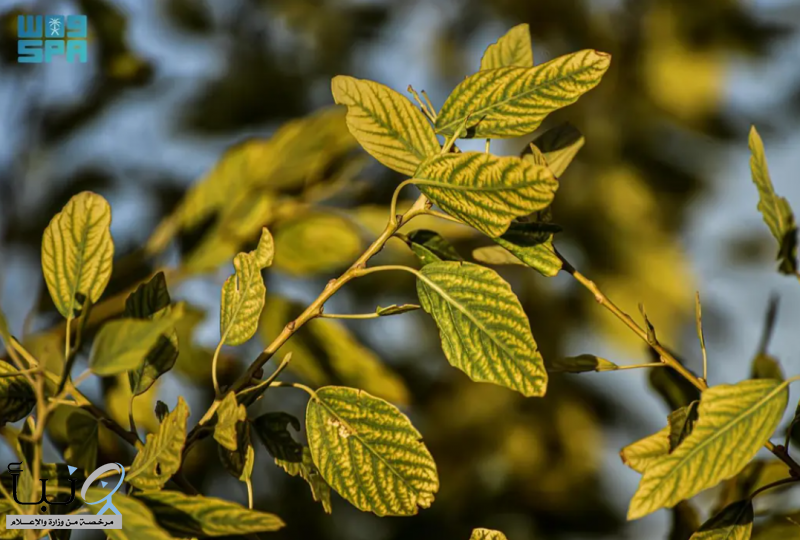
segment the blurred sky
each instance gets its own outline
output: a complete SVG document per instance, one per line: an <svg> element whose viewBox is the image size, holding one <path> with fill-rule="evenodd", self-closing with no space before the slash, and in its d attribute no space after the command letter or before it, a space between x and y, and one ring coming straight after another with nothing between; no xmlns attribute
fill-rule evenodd
<svg viewBox="0 0 800 540"><path fill-rule="evenodd" d="M134 185L150 180L136 173L140 162L164 171L171 178L197 178L214 164L231 138L192 138L176 132L174 111L194 93L198 79L214 78L222 71L224 45L167 28L154 0L118 0L117 4L128 16L130 45L144 57L157 59L156 81L142 90L131 91L78 135L70 138L45 162L33 161L25 196L32 201L43 195L39 187L57 170L62 178L87 164L101 162L115 172L129 175L132 187L114 190L109 197L114 212L113 233L120 250L143 242L157 223L141 209L149 203ZM796 280L779 275L769 266L732 265L729 246L732 239L768 233L756 208L757 194L749 175L746 125L741 125L737 142L727 148L705 139L695 141L699 150L708 154L703 164L714 184L693 202L682 236L706 311L723 319L725 324L710 324L706 331L711 383L735 382L748 376L752 357L761 333L763 316L770 294L777 291L783 300L770 352L780 359L787 374L800 374L800 288ZM442 104L450 89L437 86L428 51L438 28L454 14L455 1L410 1L404 16L395 20L377 46L360 49L355 62L362 67L357 76L373 78L402 92L410 82L417 90L426 89L437 106ZM743 118L777 106L800 79L800 35L798 31L765 61L733 60L728 67L725 107L737 110ZM54 63L43 69L34 85L24 87L16 77L0 73L0 166L6 166L26 142L15 135L14 126L27 121L19 116L19 101L42 95L52 102L81 100L93 65ZM780 137L764 136L775 189L800 210L800 126L784 122L779 113L774 126ZM635 435L644 436L664 426L663 408L648 388L644 371L587 375L587 383L622 396L624 405L649 421ZM34 262L6 249L0 252L3 307L17 332L32 300L31 290L39 281L28 269ZM625 508L640 476L622 465L617 456L619 448L632 440L630 431L609 435L605 473L620 509ZM203 295L205 304L212 308L201 338L211 345L216 344L218 323L215 317L219 286L230 270L225 266L214 279L187 283L180 292L188 296ZM592 352L621 363L637 363L640 359L586 332L576 332L567 353ZM760 17L790 23L800 31L800 0L753 0L749 8ZM485 28L470 44L476 67L483 49L506 30L501 24ZM631 527L629 538L641 538L666 525L668 515L662 512ZM693 325L675 347L699 355ZM208 3L221 13L235 9L236 0ZM333 103L327 87L319 87L318 105ZM596 0L597 10L617 10L617 1ZM162 385L166 403L174 404L174 384ZM31 6L35 2L0 0L0 7ZM534 45L537 64L554 56ZM53 2L47 11L69 13L65 3ZM473 141L462 148L483 149L483 141ZM551 286L558 287L570 278L561 274ZM796 402L798 391L795 387L790 403ZM313 291L296 290L300 296ZM721 328L736 329L722 333Z"/></svg>

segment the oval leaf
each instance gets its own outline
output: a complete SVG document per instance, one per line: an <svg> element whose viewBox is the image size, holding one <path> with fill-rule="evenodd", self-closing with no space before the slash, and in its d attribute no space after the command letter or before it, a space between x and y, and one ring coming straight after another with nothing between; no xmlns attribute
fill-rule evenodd
<svg viewBox="0 0 800 540"><path fill-rule="evenodd" d="M619 453L623 463L632 469L640 473L644 473L647 468L655 461L659 458L668 454L670 450L670 442L669 438L670 430L669 425L658 432L633 443L623 448Z"/></svg>
<svg viewBox="0 0 800 540"><path fill-rule="evenodd" d="M236 452L238 447L237 440L237 425L241 422L245 421L247 417L247 412L244 405L238 405L235 392L228 392L217 410L217 422L214 427L214 438L218 443L231 452Z"/></svg>
<svg viewBox="0 0 800 540"><path fill-rule="evenodd" d="M434 319L439 329L443 348L448 361L475 381L495 383L518 391L526 396L544 396L547 386L547 374L524 311L509 285L494 271L471 263L439 262L424 266L418 277L417 288L421 305Z"/></svg>
<svg viewBox="0 0 800 540"><path fill-rule="evenodd" d="M595 87L609 67L611 59L609 54L591 50L585 50L557 58L539 66L530 68L510 67L481 71L467 78L459 84L446 101L438 115L435 126L437 133L450 136L463 127L467 130L461 133L460 137L489 138L508 138L532 133L549 113L572 104L583 94Z"/></svg>
<svg viewBox="0 0 800 540"><path fill-rule="evenodd" d="M509 262L513 264L521 263L537 271L547 277L552 277L558 274L562 267L562 261L556 254L552 242L553 234L562 230L559 226L550 223L532 222L512 222L506 232L500 237L494 239L502 248L513 254L505 259L517 259L517 263ZM502 260L499 255L497 255L495 260ZM497 262L491 264L510 264Z"/></svg>
<svg viewBox="0 0 800 540"><path fill-rule="evenodd" d="M740 472L767 441L779 424L788 399L787 384L774 380L747 380L734 385L721 385L713 387L702 393L698 413L699 417L691 433L672 453L657 460L646 469L628 512L628 520L637 519L664 507L670 507Z"/></svg>
<svg viewBox="0 0 800 540"><path fill-rule="evenodd" d="M83 192L71 198L60 213L53 218L44 233L42 244L42 268L48 289L58 311L67 319L71 319L82 306L83 299L87 298L94 304L99 300L111 276L114 247L110 231L111 210L107 201L99 195L89 192Z"/></svg>
<svg viewBox="0 0 800 540"><path fill-rule="evenodd" d="M245 535L253 533L276 531L284 527L284 522L276 515L248 509L235 503L211 497L185 495L179 491L160 491L140 493L135 496L152 511L158 524L175 537L180 538L228 536Z"/></svg>
<svg viewBox="0 0 800 540"><path fill-rule="evenodd" d="M548 373L557 373L559 372L572 373L611 371L619 369L619 366L606 359L589 354L577 355L579 356L559 358L550 362L546 362L546 366Z"/></svg>
<svg viewBox="0 0 800 540"><path fill-rule="evenodd" d="M258 262L251 253L240 253L234 259L235 274L229 277L224 284L221 293L221 303L220 326L221 343L231 345L239 345L251 339L256 331L265 300L266 289Z"/></svg>
<svg viewBox="0 0 800 540"><path fill-rule="evenodd" d="M145 445L137 454L126 477L127 481L136 488L143 490L152 490L161 489L171 476L180 469L182 452L186 437L186 425L189 414L189 409L183 398L179 396L177 406L165 418L160 425L159 433L147 435Z"/></svg>
<svg viewBox="0 0 800 540"><path fill-rule="evenodd" d="M335 103L348 106L347 125L350 131L366 151L387 167L406 175L411 176L422 161L429 156L439 153L441 147L431 126L421 111L406 98L388 87L369 80L362 80L347 76L337 76L332 79L332 90Z"/></svg>
<svg viewBox="0 0 800 540"><path fill-rule="evenodd" d="M123 517L122 522L122 529L105 529L105 534L112 540L171 540L172 536L158 526L152 512L141 502L135 498L126 496L118 491L112 495L113 503ZM97 488L88 488L86 497L89 502L99 501L108 495L108 490ZM96 515L103 508L102 504L84 505L88 511Z"/></svg>
<svg viewBox="0 0 800 540"><path fill-rule="evenodd" d="M422 265L444 260L449 261L463 261L463 259L451 244L439 234L433 231L422 229L418 229L413 231L403 238L414 253Z"/></svg>
<svg viewBox="0 0 800 540"><path fill-rule="evenodd" d="M470 540L507 540L507 538L502 532L494 530L480 528L478 529L474 529L470 537Z"/></svg>
<svg viewBox="0 0 800 540"><path fill-rule="evenodd" d="M111 376L139 368L164 335L173 333L175 325L182 317L184 312L183 304L177 304L174 309L168 310L162 317L151 320L129 319L122 319L106 323L95 338L89 358L89 366L94 373L101 376Z"/></svg>
<svg viewBox="0 0 800 540"><path fill-rule="evenodd" d="M487 48L481 60L481 70L494 69L504 67L516 67L531 68L534 64L529 25L525 23L516 26L511 29L495 43Z"/></svg>
<svg viewBox="0 0 800 540"><path fill-rule="evenodd" d="M28 415L36 404L36 396L34 390L24 376L14 367L4 361L0 361L0 426L20 420Z"/></svg>
<svg viewBox="0 0 800 540"><path fill-rule="evenodd" d="M585 143L585 139L578 129L568 123L564 123L544 132L534 140L523 153L523 158L538 162L540 155L557 179L561 177Z"/></svg>
<svg viewBox="0 0 800 540"><path fill-rule="evenodd" d="M98 419L81 410L77 410L68 417L66 424L67 430L67 441L68 445L64 455L66 462L83 470L88 474L95 470L99 445L98 433L99 427Z"/></svg>
<svg viewBox="0 0 800 540"><path fill-rule="evenodd" d="M312 458L326 482L342 496L362 511L371 511L378 515L412 515L418 513L418 507L429 508L439 485L435 462L422 441L420 434L400 411L388 402L356 389L330 386L320 389L309 402L306 414L306 426Z"/></svg>
<svg viewBox="0 0 800 540"><path fill-rule="evenodd" d="M691 536L690 540L750 540L752 531L754 515L752 502L748 499L731 504L703 524L699 530Z"/></svg>
<svg viewBox="0 0 800 540"><path fill-rule="evenodd" d="M278 269L291 275L300 276L332 271L350 264L361 252L362 243L359 229L349 220L337 215L321 212L310 212L281 223L276 230L275 240L276 246L275 265Z"/></svg>
<svg viewBox="0 0 800 540"><path fill-rule="evenodd" d="M479 152L464 153L439 155L424 162L414 175L420 190L443 210L491 237L497 237L505 233L514 218L528 215L549 206L559 183L546 166L536 165L514 157L501 157Z"/></svg>

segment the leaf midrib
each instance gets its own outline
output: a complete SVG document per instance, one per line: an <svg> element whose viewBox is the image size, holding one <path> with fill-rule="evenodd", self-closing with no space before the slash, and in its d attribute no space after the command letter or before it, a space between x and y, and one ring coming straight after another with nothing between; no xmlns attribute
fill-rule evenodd
<svg viewBox="0 0 800 540"><path fill-rule="evenodd" d="M495 102L485 108L472 111L460 116L449 123L438 128L435 131L443 134L453 126L461 124L466 116L472 116L477 117L486 112L506 104L511 101L523 98L541 89L562 81L594 68L595 61L592 64L584 66L568 74L549 79L543 84L538 85L530 89L503 100ZM514 68L517 69L537 70L542 68L547 64L542 65L530 68ZM480 123L480 120L475 124Z"/></svg>

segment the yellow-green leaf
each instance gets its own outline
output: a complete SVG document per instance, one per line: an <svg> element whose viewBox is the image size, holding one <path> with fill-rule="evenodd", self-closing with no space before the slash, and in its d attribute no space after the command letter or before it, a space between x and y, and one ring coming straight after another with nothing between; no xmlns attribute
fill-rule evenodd
<svg viewBox="0 0 800 540"><path fill-rule="evenodd" d="M691 434L698 417L698 409L699 401L692 401L689 405L680 408L672 412L668 416L668 423L670 430L669 438L670 442L670 452L673 452L685 438Z"/></svg>
<svg viewBox="0 0 800 540"><path fill-rule="evenodd" d="M532 335L529 322L519 301L507 283L493 270L469 263L439 262L424 266L418 275L417 290L423 309L433 317L439 329L442 344L446 357L451 364L466 373L472 380L497 384L516 390L526 396L544 396L547 386L547 375L542 358Z"/></svg>
<svg viewBox="0 0 800 540"><path fill-rule="evenodd" d="M263 226L258 245L255 250L251 252L257 265L262 269L266 268L272 265L274 259L275 249L274 240L271 234L267 228Z"/></svg>
<svg viewBox="0 0 800 540"><path fill-rule="evenodd" d="M617 370L618 366L614 363L606 359L589 354L577 355L579 356L558 358L545 363L548 373L557 373L561 372L568 373L574 373L610 371Z"/></svg>
<svg viewBox="0 0 800 540"><path fill-rule="evenodd" d="M556 254L552 244L553 234L562 230L559 226L553 224L537 222L515 222L511 223L508 229L502 236L492 239L500 245L486 248L480 248L473 253L473 257L477 260L485 263L498 265L507 264L521 264L536 270L546 277L553 277L562 269L562 261Z"/></svg>
<svg viewBox="0 0 800 540"><path fill-rule="evenodd" d="M0 427L10 422L15 422L27 416L36 404L36 396L34 390L24 376L12 365L0 360Z"/></svg>
<svg viewBox="0 0 800 540"><path fill-rule="evenodd" d="M292 476L299 476L307 482L311 490L313 499L322 504L325 513L332 514L332 509L330 487L322 477L311 456L311 450L307 447L302 447L302 457L300 461L293 461L283 460L276 458L274 462Z"/></svg>
<svg viewBox="0 0 800 540"><path fill-rule="evenodd" d="M122 529L107 529L104 532L110 540L171 540L173 537L163 530L157 523L150 509L136 498L128 497L118 491L112 495L113 503L123 517L122 524ZM97 488L88 488L85 501L92 502L99 501L109 495L108 490ZM103 503L83 506L90 512L96 515L100 510L104 508Z"/></svg>
<svg viewBox="0 0 800 540"><path fill-rule="evenodd" d="M419 189L443 210L491 237L497 237L505 233L514 218L525 216L549 206L559 183L547 167L533 164L515 157L500 157L480 152L466 152L464 153L439 155L424 162L414 175Z"/></svg>
<svg viewBox="0 0 800 540"><path fill-rule="evenodd" d="M591 50L585 50L557 58L539 66L529 68L509 67L480 71L461 82L448 98L439 113L435 125L437 133L451 136L463 127L460 137L489 138L505 138L518 136L533 132L549 113L572 104L582 95L596 86L610 65L611 58L609 54Z"/></svg>
<svg viewBox="0 0 800 540"><path fill-rule="evenodd" d="M784 375L780 364L777 359L770 355L765 353L757 353L756 357L753 360L751 367L751 378L756 379L769 379L784 380Z"/></svg>
<svg viewBox="0 0 800 540"><path fill-rule="evenodd" d="M406 98L388 87L369 80L362 80L347 76L337 76L332 79L332 90L335 102L348 108L346 120L349 130L366 151L387 167L406 175L411 176L422 161L429 156L437 154L440 150L439 143L431 126L421 111Z"/></svg>
<svg viewBox="0 0 800 540"><path fill-rule="evenodd" d="M502 532L494 530L480 528L478 529L474 529L470 537L470 540L507 540L507 538Z"/></svg>
<svg viewBox="0 0 800 540"><path fill-rule="evenodd" d="M72 198L52 220L45 230L42 243L42 267L48 289L57 309L66 318L71 320L82 307L84 299L88 298L94 304L99 300L111 276L114 248L110 231L111 211L109 204L102 196L89 192L82 192Z"/></svg>
<svg viewBox="0 0 800 540"><path fill-rule="evenodd" d="M237 425L241 422L245 421L247 417L247 411L244 405L238 405L235 392L228 392L217 410L217 422L214 428L214 439L225 448L232 452L237 451Z"/></svg>
<svg viewBox="0 0 800 540"><path fill-rule="evenodd" d="M302 276L333 271L346 266L353 262L361 253L362 243L358 228L349 220L335 214L322 212L310 212L280 223L275 230L275 242L276 246L275 265L279 270L295 276Z"/></svg>
<svg viewBox="0 0 800 540"><path fill-rule="evenodd" d="M67 448L64 454L64 459L68 464L80 468L88 474L95 470L99 445L98 434L99 424L96 418L81 410L77 410L67 417Z"/></svg>
<svg viewBox="0 0 800 540"><path fill-rule="evenodd" d="M177 322L183 315L183 304L177 304L174 308L165 311L164 316L150 320L130 319L122 319L109 322L103 326L94 341L89 360L89 366L95 374L102 376L110 376L139 368L157 344L163 335L172 333Z"/></svg>
<svg viewBox="0 0 800 540"><path fill-rule="evenodd" d="M443 260L450 261L464 261L461 256L450 243L439 234L433 231L422 229L418 229L413 231L406 236L401 238L405 241L423 265Z"/></svg>
<svg viewBox="0 0 800 540"><path fill-rule="evenodd" d="M161 489L171 476L180 469L182 452L186 437L186 426L189 413L189 409L183 398L179 395L177 405L174 410L169 413L160 425L158 434L148 434L144 446L137 454L134 459L129 472L126 476L126 480L135 487L142 490L150 490Z"/></svg>
<svg viewBox="0 0 800 540"><path fill-rule="evenodd" d="M418 513L418 507L425 508L430 506L439 487L438 477L435 462L422 441L421 436L405 415L392 405L363 391L350 388L329 386L318 390L309 402L306 414L306 426L312 458L326 482L349 502L363 511L371 511L378 515L412 515Z"/></svg>
<svg viewBox="0 0 800 540"><path fill-rule="evenodd" d="M748 499L733 503L704 523L696 533L691 536L690 540L750 540L752 531L754 516L752 501Z"/></svg>
<svg viewBox="0 0 800 540"><path fill-rule="evenodd" d="M244 481L249 478L252 472L252 459L255 457L250 455L253 451L250 434L250 425L246 422L239 422L236 426L236 451L231 451L220 445L217 446L219 458L226 471L239 480Z"/></svg>
<svg viewBox="0 0 800 540"><path fill-rule="evenodd" d="M264 532L277 531L285 526L282 520L276 515L245 508L235 503L212 497L186 495L180 492L164 490L137 494L138 498L152 511L159 525L177 538L236 536Z"/></svg>
<svg viewBox="0 0 800 540"><path fill-rule="evenodd" d="M667 426L658 432L633 443L623 448L619 453L623 463L639 473L644 473L647 468L659 458L668 454L670 450L670 443L669 438L670 428Z"/></svg>
<svg viewBox="0 0 800 540"><path fill-rule="evenodd" d="M702 394L698 413L699 417L690 435L671 453L658 459L646 469L628 510L628 519L637 519L664 507L670 507L739 473L767 441L779 424L788 399L787 383L769 379L744 381L734 385L721 385L710 388Z"/></svg>
<svg viewBox="0 0 800 540"><path fill-rule="evenodd" d="M523 158L538 162L537 154L541 155L550 169L557 178L561 177L585 143L585 139L578 129L568 123L563 123L545 132L536 138L523 153ZM539 151L534 155L534 149Z"/></svg>
<svg viewBox="0 0 800 540"><path fill-rule="evenodd" d="M779 269L784 274L795 274L798 269L797 250L798 232L793 213L786 199L777 195L774 189L769 172L762 139L753 125L749 137L749 145L751 152L750 164L753 181L757 188L759 195L759 202L757 206L779 247L778 251Z"/></svg>
<svg viewBox="0 0 800 540"><path fill-rule="evenodd" d="M239 345L251 339L256 331L265 300L266 289L261 272L261 268L253 255L249 253L239 253L234 260L235 274L230 276L223 285L221 295L220 328L221 343L232 345Z"/></svg>
<svg viewBox="0 0 800 540"><path fill-rule="evenodd" d="M529 25L525 23L516 26L511 29L495 43L491 44L486 50L482 58L480 69L484 70L505 67L514 67L531 68L534 64Z"/></svg>

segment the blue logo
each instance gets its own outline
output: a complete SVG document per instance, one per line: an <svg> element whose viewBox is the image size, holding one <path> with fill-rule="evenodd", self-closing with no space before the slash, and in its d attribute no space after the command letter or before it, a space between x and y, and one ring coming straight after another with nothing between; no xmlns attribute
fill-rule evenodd
<svg viewBox="0 0 800 540"><path fill-rule="evenodd" d="M76 62L86 63L88 55L88 23L86 15L26 15L18 15L18 63L49 63L56 57L65 56L68 62Z"/></svg>
<svg viewBox="0 0 800 540"><path fill-rule="evenodd" d="M81 497L87 505L94 505L99 503L105 501L105 505L95 514L99 515L103 515L107 510L111 510L115 515L121 515L114 505L112 500L112 496L121 486L125 477L125 469L120 463L109 463L96 469L86 480L81 491ZM120 474L119 480L116 486L103 498L94 502L88 502L85 497L88 489L94 481L101 475L112 470ZM105 487L105 482L102 483Z"/></svg>

